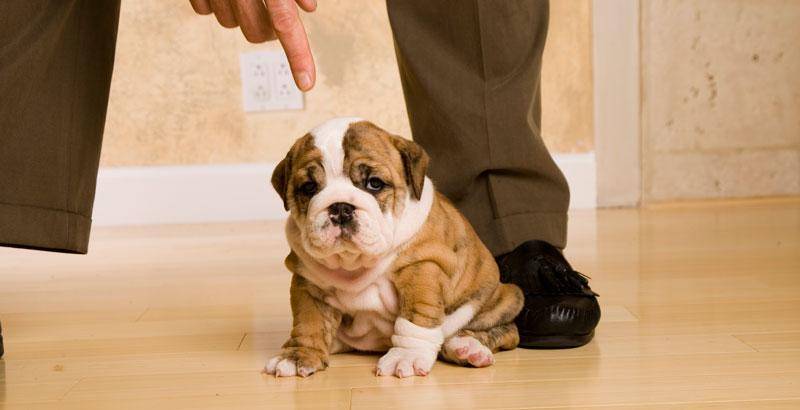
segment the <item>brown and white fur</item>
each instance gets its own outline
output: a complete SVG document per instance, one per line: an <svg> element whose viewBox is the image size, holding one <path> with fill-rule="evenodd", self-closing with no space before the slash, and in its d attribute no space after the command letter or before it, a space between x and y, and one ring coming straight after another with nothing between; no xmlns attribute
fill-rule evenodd
<svg viewBox="0 0 800 410"><path fill-rule="evenodd" d="M403 377L428 374L438 356L457 364L481 367L494 364L493 352L516 348L519 336L513 321L524 303L522 293L515 285L501 284L495 260L465 219L445 197L436 192L432 182L425 175L429 157L416 143L390 134L371 123L357 118L339 118L327 121L296 141L274 172L271 181L290 213L285 230L291 250L284 263L293 274L290 292L294 326L281 354L269 359L264 371L277 376L307 376L328 366L329 354L348 351L386 352L378 361L376 374Z"/></svg>

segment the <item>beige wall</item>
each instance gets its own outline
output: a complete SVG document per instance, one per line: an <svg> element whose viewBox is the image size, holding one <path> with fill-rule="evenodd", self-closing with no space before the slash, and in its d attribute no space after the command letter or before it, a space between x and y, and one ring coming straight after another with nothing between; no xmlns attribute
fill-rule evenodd
<svg viewBox="0 0 800 410"><path fill-rule="evenodd" d="M592 51L592 17L591 0L550 0L551 12L547 45L543 59L542 80L543 113L542 120L542 132L546 143L552 152L586 152L594 150Z"/></svg>
<svg viewBox="0 0 800 410"><path fill-rule="evenodd" d="M642 3L643 137L643 200L647 202L682 199L800 194L800 16L800 2L793 0L649 0Z"/></svg>
<svg viewBox="0 0 800 410"><path fill-rule="evenodd" d="M123 0L115 69L102 158L102 165L202 164L275 161L282 157L292 140L317 123L333 116L357 115L369 118L389 129L407 136L409 132L384 2L375 0L327 0L320 2L319 10L304 18L318 65L318 85L305 98L305 110L246 114L242 110L239 71L239 52L275 48L276 44L249 46L237 30L224 30L209 17L202 18L193 14L187 0ZM543 72L543 131L548 145L558 152L580 152L592 149L590 0L558 0L552 2L551 27Z"/></svg>

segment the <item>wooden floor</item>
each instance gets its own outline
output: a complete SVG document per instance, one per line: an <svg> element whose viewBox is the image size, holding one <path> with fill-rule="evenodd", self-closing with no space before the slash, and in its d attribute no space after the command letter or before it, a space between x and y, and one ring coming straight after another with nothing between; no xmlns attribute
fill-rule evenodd
<svg viewBox="0 0 800 410"><path fill-rule="evenodd" d="M386 409L591 407L668 408L800 408L800 199L686 205L642 210L612 210L572 214L568 255L577 268L592 276L594 289L601 294L603 317L593 343L573 350L518 350L497 354L495 367L471 370L438 362L429 377L404 379L374 377L374 355L339 355L333 358L329 369L306 379L279 379L259 374L266 358L277 351L289 330L288 278L281 261L287 249L278 223L96 229L89 257L0 248L0 318L6 339L6 357L0 361L0 408L57 409L118 408L321 408Z"/></svg>

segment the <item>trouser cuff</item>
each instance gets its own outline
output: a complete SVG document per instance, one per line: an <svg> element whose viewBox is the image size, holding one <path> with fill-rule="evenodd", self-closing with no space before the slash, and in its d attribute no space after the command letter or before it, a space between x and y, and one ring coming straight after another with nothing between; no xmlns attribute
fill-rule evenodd
<svg viewBox="0 0 800 410"><path fill-rule="evenodd" d="M87 252L92 219L68 211L43 208L32 206L8 204L0 203L0 245L7 246L85 254Z"/></svg>
<svg viewBox="0 0 800 410"><path fill-rule="evenodd" d="M500 255L511 251L524 242L530 240L542 240L560 249L565 248L567 237L566 229L567 223L567 214L562 212L537 212L533 213L521 213L493 219L489 219L479 225L474 226L485 244L494 256Z"/></svg>

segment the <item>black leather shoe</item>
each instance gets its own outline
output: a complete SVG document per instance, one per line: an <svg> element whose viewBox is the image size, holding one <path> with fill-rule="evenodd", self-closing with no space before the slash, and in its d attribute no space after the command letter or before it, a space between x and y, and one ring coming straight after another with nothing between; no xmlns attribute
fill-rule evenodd
<svg viewBox="0 0 800 410"><path fill-rule="evenodd" d="M597 300L597 294L590 289L587 276L573 270L560 251L548 243L534 240L525 242L512 251L496 258L501 273L501 282L515 284L521 288L525 296L525 305L515 320L520 334L520 347L531 348L569 348L581 346L589 342L593 337L595 328L599 321L601 313Z"/></svg>

